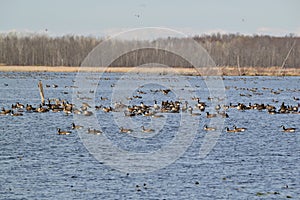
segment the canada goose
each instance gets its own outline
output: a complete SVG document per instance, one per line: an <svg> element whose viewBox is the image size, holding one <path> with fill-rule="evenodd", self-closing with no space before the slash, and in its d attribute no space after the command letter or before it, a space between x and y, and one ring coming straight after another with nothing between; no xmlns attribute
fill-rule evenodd
<svg viewBox="0 0 300 200"><path fill-rule="evenodd" d="M13 111L11 111L11 115L14 116L23 116L23 114L21 113L16 113Z"/></svg>
<svg viewBox="0 0 300 200"><path fill-rule="evenodd" d="M206 117L208 118L212 118L218 116L215 114L211 114L208 112L206 112Z"/></svg>
<svg viewBox="0 0 300 200"><path fill-rule="evenodd" d="M226 132L231 132L229 133L238 132L234 129L229 129L227 126L226 128Z"/></svg>
<svg viewBox="0 0 300 200"><path fill-rule="evenodd" d="M195 96L191 98L193 101L197 101L201 99L200 98Z"/></svg>
<svg viewBox="0 0 300 200"><path fill-rule="evenodd" d="M93 114L93 112L91 111L84 111L83 114L85 116L92 116Z"/></svg>
<svg viewBox="0 0 300 200"><path fill-rule="evenodd" d="M91 107L88 103L84 102L83 101L82 106L85 107L91 108Z"/></svg>
<svg viewBox="0 0 300 200"><path fill-rule="evenodd" d="M72 129L79 129L83 128L83 126L77 125L76 126L73 122L72 124Z"/></svg>
<svg viewBox="0 0 300 200"><path fill-rule="evenodd" d="M203 112L205 110L206 104L205 102L200 102L200 99L198 99L196 106L199 110Z"/></svg>
<svg viewBox="0 0 300 200"><path fill-rule="evenodd" d="M183 112L187 111L188 107L188 101L185 101L184 106L183 104L181 111L182 109L182 113Z"/></svg>
<svg viewBox="0 0 300 200"><path fill-rule="evenodd" d="M229 109L229 105L224 105L222 106L224 110L228 110Z"/></svg>
<svg viewBox="0 0 300 200"><path fill-rule="evenodd" d="M137 93L140 94L147 94L147 93L141 90L137 90Z"/></svg>
<svg viewBox="0 0 300 200"><path fill-rule="evenodd" d="M62 135L68 135L72 133L68 131L61 131L61 129L59 128L57 128L57 134Z"/></svg>
<svg viewBox="0 0 300 200"><path fill-rule="evenodd" d="M113 109L120 111L128 107L126 106L128 105L126 105L121 102L115 102L114 105L115 108Z"/></svg>
<svg viewBox="0 0 300 200"><path fill-rule="evenodd" d="M171 113L179 113L180 111L180 107L176 106L177 107L172 107L171 109Z"/></svg>
<svg viewBox="0 0 300 200"><path fill-rule="evenodd" d="M101 95L100 100L103 101L107 101L109 99L105 97L103 97Z"/></svg>
<svg viewBox="0 0 300 200"><path fill-rule="evenodd" d="M112 107L104 107L101 109L105 112L111 112L112 111Z"/></svg>
<svg viewBox="0 0 300 200"><path fill-rule="evenodd" d="M83 111L89 110L88 109L88 107L86 106L82 106L79 108Z"/></svg>
<svg viewBox="0 0 300 200"><path fill-rule="evenodd" d="M296 128L285 128L285 126L283 125L281 125L282 129L282 131L287 132L295 132Z"/></svg>
<svg viewBox="0 0 300 200"><path fill-rule="evenodd" d="M36 109L31 106L33 105L26 104L26 110L28 111L32 111Z"/></svg>
<svg viewBox="0 0 300 200"><path fill-rule="evenodd" d="M138 99L142 98L142 96L135 95L132 97Z"/></svg>
<svg viewBox="0 0 300 200"><path fill-rule="evenodd" d="M246 106L244 104L240 103L239 102L236 108L239 110L245 110L246 108Z"/></svg>
<svg viewBox="0 0 300 200"><path fill-rule="evenodd" d="M102 131L94 129L92 129L88 128L87 133L92 134L98 135L102 133Z"/></svg>
<svg viewBox="0 0 300 200"><path fill-rule="evenodd" d="M11 113L11 110L5 110L3 106L0 113L2 115L7 115Z"/></svg>
<svg viewBox="0 0 300 200"><path fill-rule="evenodd" d="M97 106L96 104L95 109L96 110L100 110L102 107L102 105Z"/></svg>
<svg viewBox="0 0 300 200"><path fill-rule="evenodd" d="M141 126L143 132L154 132L154 129L145 129L145 127L143 126Z"/></svg>
<svg viewBox="0 0 300 200"><path fill-rule="evenodd" d="M155 114L151 116L154 118L163 118L164 116L165 115L161 115Z"/></svg>
<svg viewBox="0 0 300 200"><path fill-rule="evenodd" d="M172 90L168 89L162 89L161 92L165 95L166 95Z"/></svg>
<svg viewBox="0 0 300 200"><path fill-rule="evenodd" d="M39 107L39 109L38 107L36 111L41 113L43 112L47 112L50 110L44 107L42 107L41 103Z"/></svg>
<svg viewBox="0 0 300 200"><path fill-rule="evenodd" d="M126 129L122 127L120 127L120 132L123 133L130 133L134 131L131 129Z"/></svg>
<svg viewBox="0 0 300 200"><path fill-rule="evenodd" d="M200 116L202 114L198 113L193 113L193 109L191 109L193 108L189 109L189 112L191 116Z"/></svg>
<svg viewBox="0 0 300 200"><path fill-rule="evenodd" d="M246 128L239 128L234 125L235 126L233 126L235 131L238 132L243 132L248 129Z"/></svg>
<svg viewBox="0 0 300 200"><path fill-rule="evenodd" d="M206 124L204 127L205 132L206 131L215 131L217 129L213 127L208 127Z"/></svg>
<svg viewBox="0 0 300 200"><path fill-rule="evenodd" d="M18 108L24 108L24 105L18 102L14 105L11 105L12 110L13 109Z"/></svg>
<svg viewBox="0 0 300 200"><path fill-rule="evenodd" d="M294 97L292 98L296 101L299 101L300 99L300 98Z"/></svg>
<svg viewBox="0 0 300 200"><path fill-rule="evenodd" d="M218 112L218 114L224 118L229 118L229 115L225 112Z"/></svg>
<svg viewBox="0 0 300 200"><path fill-rule="evenodd" d="M135 116L135 113L129 112L124 111L124 115L127 117L131 117Z"/></svg>
<svg viewBox="0 0 300 200"><path fill-rule="evenodd" d="M275 112L276 108L277 107L267 104L266 107L267 110L270 111L274 110Z"/></svg>
<svg viewBox="0 0 300 200"><path fill-rule="evenodd" d="M154 113L147 111L142 112L142 115L145 116L150 116L154 115Z"/></svg>
<svg viewBox="0 0 300 200"><path fill-rule="evenodd" d="M72 112L75 114L81 114L82 112L80 110L76 109Z"/></svg>
<svg viewBox="0 0 300 200"><path fill-rule="evenodd" d="M158 105L156 100L155 99L153 107L155 110L159 110L160 108L160 106Z"/></svg>
<svg viewBox="0 0 300 200"><path fill-rule="evenodd" d="M215 110L217 110L217 111L221 109L221 106L219 104L215 106Z"/></svg>
<svg viewBox="0 0 300 200"><path fill-rule="evenodd" d="M67 115L72 113L72 109L70 110L65 108L61 109L62 108L59 108L51 110L54 112L60 112L62 110L66 115L67 113Z"/></svg>
<svg viewBox="0 0 300 200"><path fill-rule="evenodd" d="M141 108L145 109L149 109L149 106L146 105L142 102L141 101L140 106Z"/></svg>
<svg viewBox="0 0 300 200"><path fill-rule="evenodd" d="M274 114L278 113L274 110L269 110L268 113L273 115Z"/></svg>

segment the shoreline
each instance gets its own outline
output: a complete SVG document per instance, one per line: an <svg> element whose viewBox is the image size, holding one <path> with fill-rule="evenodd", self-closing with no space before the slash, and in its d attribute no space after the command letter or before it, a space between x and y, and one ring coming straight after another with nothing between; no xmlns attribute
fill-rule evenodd
<svg viewBox="0 0 300 200"><path fill-rule="evenodd" d="M241 68L229 66L219 67L204 67L197 70L194 68L187 68L179 67L173 68L155 67L147 68L119 67L107 67L109 68L101 67L78 67L58 66L52 67L54 66L8 66L0 65L0 72L64 72L69 73L80 72L95 72L102 73L100 72L117 73L154 73L158 73L162 74L173 73L185 75L200 76L198 75L211 76L300 76L300 68L292 68L270 67L267 68L263 67L243 67Z"/></svg>

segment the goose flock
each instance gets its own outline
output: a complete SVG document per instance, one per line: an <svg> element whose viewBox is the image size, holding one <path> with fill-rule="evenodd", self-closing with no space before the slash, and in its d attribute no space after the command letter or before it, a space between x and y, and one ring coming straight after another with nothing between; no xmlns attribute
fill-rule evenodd
<svg viewBox="0 0 300 200"><path fill-rule="evenodd" d="M208 98L208 102L200 101L200 97L193 97L190 99L196 103L189 105L189 101L171 101L173 100L161 101L159 104L156 99L152 105L146 105L143 101L138 105L126 105L120 102L115 103L114 106L109 106L97 105L93 109L88 103L84 102L80 106L76 106L68 101L59 99L47 99L47 103L38 105L36 108L30 104L25 105L19 102L12 104L10 108L6 109L3 106L0 112L0 116L5 116L10 115L16 117L31 113L44 113L51 112L58 113L60 112L66 115L75 114L85 116L92 116L97 111L102 111L103 113L116 112L123 112L125 117L135 117L140 116L158 118L165 117L164 113L173 113L173 114L186 112L191 116L203 116L207 118L217 118L215 117L229 118L228 109L236 109L243 112L250 110L265 111L269 114L300 114L300 104L292 105L286 105L283 101L279 107L275 107L274 105L266 104L250 103L247 105L240 103L235 104L231 103L222 105L218 104L214 109L213 113L206 111L208 105L212 98ZM62 135L69 135L74 129L83 129L83 126L72 123L70 130L64 131L57 127L57 134ZM245 132L248 129L244 127L236 127L234 124L232 129L225 127L225 131L229 133ZM281 127L283 132L287 132L291 133L296 131L296 128L283 125ZM90 128L88 126L86 133L97 135L101 134L103 131ZM153 129L141 126L141 132L150 133L156 131ZM120 133L132 133L134 130L122 127L120 129ZM217 127L209 127L205 125L202 130L209 131L216 131ZM102 101L106 101L108 98L100 96ZM163 94L168 94L170 90L165 90ZM298 99L295 96L294 99Z"/></svg>
<svg viewBox="0 0 300 200"><path fill-rule="evenodd" d="M93 108L86 102L82 102L81 105L75 105L66 100L54 98L52 99L47 99L45 103L34 106L30 104L24 104L17 102L8 108L1 107L0 116L7 116L20 117L32 113L46 113L50 112L57 113L62 113L66 115L74 115L91 116L98 112L108 113L113 112L120 112L124 113L124 117L141 117L164 118L166 113L178 114L179 113L186 113L192 117L217 118L230 118L228 111L231 109L235 109L242 112L246 112L250 110L254 110L273 115L279 115L300 114L300 107L299 98L293 95L292 99L298 103L292 105L288 105L284 102L281 103L279 107L274 105L262 103L241 103L217 104L213 109L209 106L212 101L217 102L222 102L225 100L223 99L208 97L206 101L197 96L190 97L190 99L182 100L166 100L159 102L155 99L152 104L145 104L143 100L149 102L149 100L143 96L148 92L138 89L137 94L126 98L130 102L138 102L135 100L140 100L140 104L125 104L121 102L116 102L111 105L105 106L103 104L97 105ZM268 91L273 95L277 95L285 91L281 89L274 90L263 86L260 91L258 88L243 88L226 86L225 90L234 89L243 92L238 94L244 98L250 98L255 95L263 95L262 91ZM57 127L57 134L62 135L67 135L78 129L86 129L86 133L97 135L101 134L102 130L97 130L91 127L85 127L72 123L71 127L64 131ZM249 129L245 127L237 127L234 123L231 130L229 127L225 127L224 131L230 133L244 132ZM150 89L149 91L154 94L160 93L167 97L172 90L170 89ZM281 131L290 133L295 132L297 129L288 125L281 125ZM119 133L131 133L137 130L124 127L119 127ZM149 133L156 131L150 128L146 128L142 125L139 132ZM204 124L203 131L216 131L218 127L210 127ZM98 101L109 101L109 97L100 96ZM273 99L272 101L278 105L278 100ZM53 83L52 87L56 88L59 86ZM94 93L94 91L90 89L89 93ZM76 94L82 94L79 90ZM51 87L50 85L46 85L46 87ZM84 97L79 100L83 101ZM298 91L290 91L294 93Z"/></svg>

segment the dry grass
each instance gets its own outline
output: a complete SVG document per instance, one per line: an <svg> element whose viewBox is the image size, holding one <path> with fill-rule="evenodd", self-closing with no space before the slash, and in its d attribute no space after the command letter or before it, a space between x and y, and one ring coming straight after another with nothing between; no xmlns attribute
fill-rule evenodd
<svg viewBox="0 0 300 200"><path fill-rule="evenodd" d="M107 68L101 67L73 67L59 66L55 67L43 66L0 66L0 71L5 72L80 72L98 72L121 73L128 73L132 72L147 73L159 73L163 74L172 73L187 75L213 75L236 76L244 75L251 76L277 76L281 75L290 76L300 76L300 68L289 68L271 67L267 68L261 67L246 67L238 69L237 67L218 67L204 68L206 67L196 69L194 68L171 68L155 67L147 68L117 67L111 67Z"/></svg>

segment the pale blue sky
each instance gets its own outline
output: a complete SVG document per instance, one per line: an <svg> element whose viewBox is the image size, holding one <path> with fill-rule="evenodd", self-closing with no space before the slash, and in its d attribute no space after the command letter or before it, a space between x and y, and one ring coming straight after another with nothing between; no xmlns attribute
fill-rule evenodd
<svg viewBox="0 0 300 200"><path fill-rule="evenodd" d="M200 0L190 0L184 1L172 0L129 0L125 1L111 0L104 1L98 0L87 0L83 1L69 0L0 0L1 4L0 21L0 32L14 31L23 32L43 32L47 29L47 34L52 35L74 34L81 35L92 35L99 36L115 34L122 30L126 30L131 28L150 27L161 27L171 28L185 33L191 35L215 32L227 33L258 34L284 35L292 33L300 36L300 1L296 0Z"/></svg>

